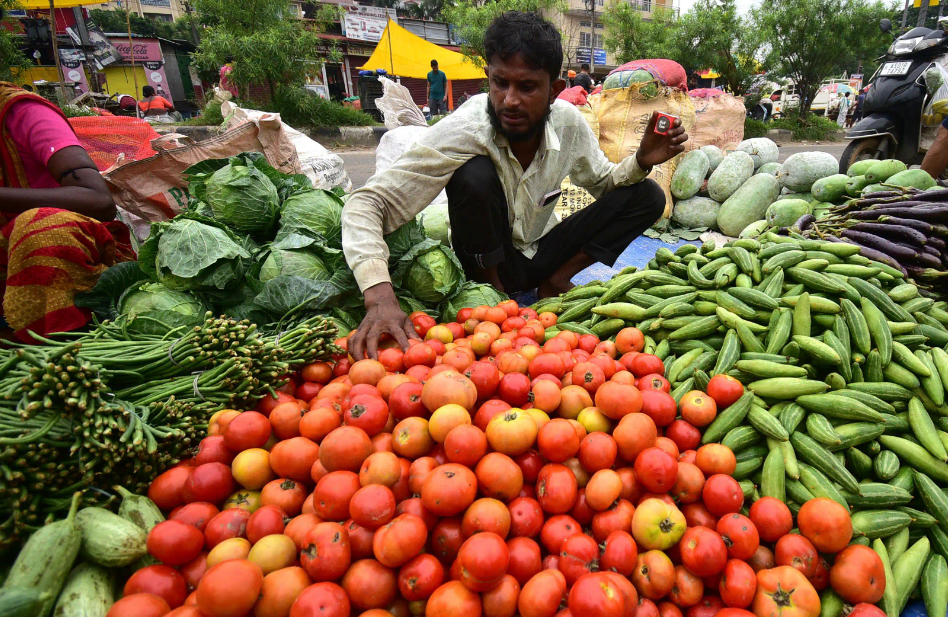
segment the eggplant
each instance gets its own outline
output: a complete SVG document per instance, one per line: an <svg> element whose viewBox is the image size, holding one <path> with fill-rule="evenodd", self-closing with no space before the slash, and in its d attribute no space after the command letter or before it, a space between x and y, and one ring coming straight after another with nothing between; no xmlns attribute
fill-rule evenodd
<svg viewBox="0 0 948 617"><path fill-rule="evenodd" d="M812 214L803 214L791 227L801 230L799 231L804 231L808 229L813 226L816 220Z"/></svg>
<svg viewBox="0 0 948 617"><path fill-rule="evenodd" d="M936 248L943 254L945 253L946 245L946 241L938 237L928 236L926 246L930 246ZM948 255L945 256L948 257Z"/></svg>
<svg viewBox="0 0 948 617"><path fill-rule="evenodd" d="M887 215L883 215L876 220L881 223L896 225L901 225L913 228L929 236L931 236L937 233L936 228L937 226L927 222ZM944 229L948 232L948 226Z"/></svg>
<svg viewBox="0 0 948 617"><path fill-rule="evenodd" d="M897 260L886 253L874 248L866 246L856 241L850 241L860 247L860 255L869 259L888 265L901 271L905 274L907 270Z"/></svg>
<svg viewBox="0 0 948 617"><path fill-rule="evenodd" d="M915 195L914 198L922 201L931 202L935 202L939 201L944 202L948 202L948 187L933 191L924 191Z"/></svg>
<svg viewBox="0 0 948 617"><path fill-rule="evenodd" d="M908 260L915 256L917 250L869 233L847 229L841 231L840 236L854 240L861 245L878 250L900 261L904 260Z"/></svg>
<svg viewBox="0 0 948 617"><path fill-rule="evenodd" d="M939 205L931 208L925 207L900 207L886 208L885 210L865 211L863 212L878 212L882 215L887 215L924 221L932 223L948 224L948 205ZM874 216L870 217L864 217L860 216L854 218L879 218Z"/></svg>
<svg viewBox="0 0 948 617"><path fill-rule="evenodd" d="M916 244L920 246L924 246L927 240L927 236L923 233L917 230L907 226L889 224L866 222L853 223L846 226L849 229L865 232L888 238L894 241L904 242Z"/></svg>
<svg viewBox="0 0 948 617"><path fill-rule="evenodd" d="M907 273L914 278L925 280L937 280L941 278L948 277L948 271L942 271L931 268L921 268L913 266L908 266L906 269Z"/></svg>

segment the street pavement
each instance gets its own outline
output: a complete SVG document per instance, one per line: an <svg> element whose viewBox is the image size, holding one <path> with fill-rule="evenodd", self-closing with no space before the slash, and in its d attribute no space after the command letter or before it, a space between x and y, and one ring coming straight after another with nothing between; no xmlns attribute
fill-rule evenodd
<svg viewBox="0 0 948 617"><path fill-rule="evenodd" d="M375 168L375 151L371 149L357 150L338 150L337 152L344 160L346 169L355 189L363 186L370 176L374 174ZM830 153L838 159L841 155L848 142L820 143L816 144L796 143L789 145L780 146L780 156L779 161L783 162L786 158L795 153L816 150Z"/></svg>

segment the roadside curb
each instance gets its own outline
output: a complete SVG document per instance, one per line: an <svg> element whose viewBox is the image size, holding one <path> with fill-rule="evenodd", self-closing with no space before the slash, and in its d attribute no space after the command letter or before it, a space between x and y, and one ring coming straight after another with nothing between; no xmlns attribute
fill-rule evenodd
<svg viewBox="0 0 948 617"><path fill-rule="evenodd" d="M302 132L325 147L330 148L342 146L361 146L376 147L388 129L384 126L358 127L347 127L326 127L314 129L304 130ZM176 133L184 135L197 142L209 139L220 134L220 128L216 126L186 126L164 125L155 127L156 132L162 135Z"/></svg>

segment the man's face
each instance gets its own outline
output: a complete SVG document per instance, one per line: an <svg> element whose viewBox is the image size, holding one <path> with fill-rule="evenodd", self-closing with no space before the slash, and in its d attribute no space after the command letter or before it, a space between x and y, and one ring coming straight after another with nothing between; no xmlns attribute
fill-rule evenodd
<svg viewBox="0 0 948 617"><path fill-rule="evenodd" d="M566 85L561 79L552 82L549 74L543 70L530 67L519 53L505 60L495 56L488 65L489 91L488 111L495 129L510 141L526 141L531 139L542 131L554 100Z"/></svg>

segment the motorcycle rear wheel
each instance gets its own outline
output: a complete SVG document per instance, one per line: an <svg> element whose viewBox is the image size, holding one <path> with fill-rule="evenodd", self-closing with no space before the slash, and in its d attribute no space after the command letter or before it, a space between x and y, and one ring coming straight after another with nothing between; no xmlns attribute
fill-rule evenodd
<svg viewBox="0 0 948 617"><path fill-rule="evenodd" d="M883 159L887 158L891 143L889 138L882 136L872 137L853 139L844 150L840 158L840 173L845 173L852 164L860 160L871 159Z"/></svg>

